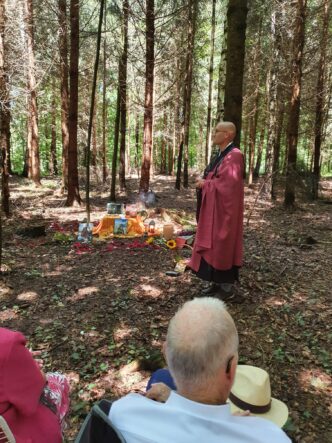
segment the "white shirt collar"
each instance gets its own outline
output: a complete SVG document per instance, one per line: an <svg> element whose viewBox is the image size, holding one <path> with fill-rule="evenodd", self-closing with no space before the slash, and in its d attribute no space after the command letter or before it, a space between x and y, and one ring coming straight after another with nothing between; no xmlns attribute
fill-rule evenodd
<svg viewBox="0 0 332 443"><path fill-rule="evenodd" d="M200 403L190 400L180 395L174 391L172 391L166 403L166 404L176 408L177 404L182 409L186 409L186 404L189 409L199 415L206 417L208 413L210 417L214 416L218 416L223 415L225 418L231 416L230 404L212 405Z"/></svg>

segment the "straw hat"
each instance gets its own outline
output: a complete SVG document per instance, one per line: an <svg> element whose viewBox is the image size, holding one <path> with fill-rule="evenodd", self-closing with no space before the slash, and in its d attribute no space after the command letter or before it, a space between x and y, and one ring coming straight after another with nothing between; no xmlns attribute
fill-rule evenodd
<svg viewBox="0 0 332 443"><path fill-rule="evenodd" d="M288 407L281 401L271 397L271 391L269 375L265 370L257 367L245 365L238 365L236 372L235 379L229 398L232 413L243 410L249 410L253 415L270 420L280 427L284 425L288 417Z"/></svg>

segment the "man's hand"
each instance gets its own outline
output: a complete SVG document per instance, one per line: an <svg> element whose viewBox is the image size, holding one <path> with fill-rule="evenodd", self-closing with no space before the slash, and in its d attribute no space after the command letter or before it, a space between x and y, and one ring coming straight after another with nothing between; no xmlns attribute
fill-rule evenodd
<svg viewBox="0 0 332 443"><path fill-rule="evenodd" d="M167 400L171 392L171 390L166 384L159 382L161 383L156 383L152 385L150 389L145 393L145 396L150 399L154 400L158 402L165 403Z"/></svg>
<svg viewBox="0 0 332 443"><path fill-rule="evenodd" d="M196 188L202 188L204 184L205 180L203 179L198 179L195 184Z"/></svg>

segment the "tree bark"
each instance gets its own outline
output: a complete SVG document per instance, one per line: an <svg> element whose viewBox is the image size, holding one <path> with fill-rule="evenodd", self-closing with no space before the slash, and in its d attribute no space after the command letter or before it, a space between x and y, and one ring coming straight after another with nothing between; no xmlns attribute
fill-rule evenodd
<svg viewBox="0 0 332 443"><path fill-rule="evenodd" d="M244 63L245 51L246 29L246 20L248 11L247 4L247 0L229 0L227 12L227 43L226 66L225 96L224 103L224 120L233 122L238 130L234 141L236 145L240 145L241 131L242 107L243 95L243 83Z"/></svg>
<svg viewBox="0 0 332 443"><path fill-rule="evenodd" d="M154 78L154 63L155 65L154 53L155 23L154 0L146 0L146 71L145 91L144 114L144 124L143 147L143 160L141 170L141 177L139 186L139 190L146 192L149 190L152 147L153 114L153 100Z"/></svg>
<svg viewBox="0 0 332 443"><path fill-rule="evenodd" d="M1 207L0 212L4 212L8 218L10 214L9 199L9 171L7 155L10 148L10 114L9 107L8 84L8 76L6 62L6 52L5 37L6 23L5 0L0 0L0 157L1 179ZM2 243L0 249L0 255L2 251ZM0 273L1 271L1 257L0 259ZM2 231L0 234L0 239L2 239Z"/></svg>
<svg viewBox="0 0 332 443"><path fill-rule="evenodd" d="M107 112L106 89L106 48L106 36L104 36L103 47L103 82L102 105L102 181L105 185L107 178L107 150L106 146L107 130ZM106 29L106 3L105 1L104 20L104 29Z"/></svg>
<svg viewBox="0 0 332 443"><path fill-rule="evenodd" d="M207 166L211 155L211 124L212 102L212 87L213 83L214 63L214 57L215 35L215 26L216 22L215 18L216 0L212 0L212 7L211 30L211 45L210 56L209 73L208 96L207 118L206 129L206 134L205 157L205 162Z"/></svg>
<svg viewBox="0 0 332 443"><path fill-rule="evenodd" d="M189 175L188 171L189 165L189 135L191 112L192 88L193 69L194 57L194 51L196 30L196 26L198 7L198 0L191 0L190 3L191 16L189 20L188 46L187 63L186 74L187 72L186 86L187 90L186 99L187 103L185 107L184 122L184 144L183 148L184 152L184 177L183 184L186 189L189 185Z"/></svg>
<svg viewBox="0 0 332 443"><path fill-rule="evenodd" d="M320 47L320 58L318 66L318 74L316 90L316 102L315 125L314 154L314 162L312 184L312 195L313 199L318 199L318 191L320 176L320 165L321 149L323 126L323 119L326 87L325 84L327 61L327 47L329 31L329 24L330 2L329 0L324 0L323 7L323 16L322 37Z"/></svg>
<svg viewBox="0 0 332 443"><path fill-rule="evenodd" d="M248 181L248 185L251 186L253 182L254 170L254 161L256 145L256 138L258 117L260 109L259 107L260 95L260 68L261 62L260 58L261 54L261 43L262 23L262 19L260 19L259 29L258 34L258 39L257 46L255 45L253 60L252 64L253 66L253 73L254 81L253 85L254 89L253 96L253 107L251 111L252 115L250 119L249 130L249 160Z"/></svg>
<svg viewBox="0 0 332 443"><path fill-rule="evenodd" d="M135 168L137 171L137 175L139 179L139 114L140 113L136 112L135 117Z"/></svg>
<svg viewBox="0 0 332 443"><path fill-rule="evenodd" d="M181 136L178 156L176 182L175 187L179 190L181 186L181 172L182 158L184 158L184 187L188 187L188 170L189 148L189 132L191 109L192 83L193 67L193 57L196 27L197 8L198 8L197 0L190 0L188 6L188 40L185 70L185 77L183 89L183 117L181 127Z"/></svg>
<svg viewBox="0 0 332 443"><path fill-rule="evenodd" d="M278 107L277 93L278 91L278 67L280 62L281 44L280 17L280 9L278 3L274 2L274 4L271 16L271 27L272 53L270 59L270 63L268 77L267 88L269 92L268 97L268 120L267 124L268 128L266 154L266 166L267 179L266 179L263 192L270 198L274 200L275 196L272 190L276 190L273 184L277 170L277 165L275 156L279 157L279 151L277 148L277 133L278 117L277 119Z"/></svg>
<svg viewBox="0 0 332 443"><path fill-rule="evenodd" d="M123 32L123 48L120 60L119 82L120 94L120 152L119 175L119 181L120 191L124 191L126 188L126 182L125 178L126 172L126 140L127 118L127 71L128 49L128 17L129 7L128 0L123 0L123 20L122 24Z"/></svg>
<svg viewBox="0 0 332 443"><path fill-rule="evenodd" d="M221 51L219 68L218 79L217 105L216 117L215 118L214 126L219 122L223 120L224 116L224 104L225 92L226 70L226 65L227 43L227 16L224 21L223 38L222 46Z"/></svg>
<svg viewBox="0 0 332 443"><path fill-rule="evenodd" d="M260 171L262 159L263 150L265 134L265 121L263 121L262 124L261 129L258 146L256 164L253 173L253 177L257 179L258 178L259 178Z"/></svg>
<svg viewBox="0 0 332 443"><path fill-rule="evenodd" d="M30 163L29 162L30 169L28 173L29 176L33 181L36 186L41 186L40 177L39 141L38 128L38 119L37 96L36 88L35 67L34 39L33 8L33 4L32 0L24 0L25 14L25 30L28 61L28 88L29 92L28 111L28 123L29 127L28 134L28 143Z"/></svg>
<svg viewBox="0 0 332 443"><path fill-rule="evenodd" d="M113 153L112 162L111 181L111 185L110 200L114 202L116 201L116 174L118 155L119 134L120 120L120 87L118 86L117 94L116 115L115 119L114 136ZM120 67L119 65L119 69L120 71Z"/></svg>
<svg viewBox="0 0 332 443"><path fill-rule="evenodd" d="M97 106L97 102L95 98L95 100L93 110L92 130L92 142L91 161L91 167L92 165L95 169L97 165L97 133L96 122Z"/></svg>
<svg viewBox="0 0 332 443"><path fill-rule="evenodd" d="M56 148L56 95L55 82L55 78L53 79L52 92L51 117L51 133L50 156L50 174L53 175L57 175L58 173L57 161Z"/></svg>
<svg viewBox="0 0 332 443"><path fill-rule="evenodd" d="M59 18L58 16L59 24L59 41L60 63L60 81L61 103L61 122L62 144L62 192L68 189L68 161L69 139L68 117L69 115L69 93L68 80L69 76L68 57L68 47L67 4L67 0L58 0Z"/></svg>
<svg viewBox="0 0 332 443"><path fill-rule="evenodd" d="M297 0L296 5L296 13L294 31L293 57L292 66L292 79L291 98L289 112L289 118L287 132L287 138L288 152L287 159L286 182L284 198L284 203L286 207L293 206L295 201L295 177L296 171L297 149L300 109L302 70L303 52L305 37L305 27L307 0Z"/></svg>
<svg viewBox="0 0 332 443"><path fill-rule="evenodd" d="M78 73L79 53L79 0L70 0L70 16L71 34L70 57L70 89L69 112L69 121L68 119L69 135L68 164L68 190L66 206L71 206L76 203L80 205L81 203L81 198L79 193L78 164L77 134L78 114L78 85L79 77Z"/></svg>
<svg viewBox="0 0 332 443"><path fill-rule="evenodd" d="M160 170L160 174L166 174L167 167L166 166L166 155L168 143L167 142L167 108L165 107L163 115L163 127L161 143L161 157Z"/></svg>

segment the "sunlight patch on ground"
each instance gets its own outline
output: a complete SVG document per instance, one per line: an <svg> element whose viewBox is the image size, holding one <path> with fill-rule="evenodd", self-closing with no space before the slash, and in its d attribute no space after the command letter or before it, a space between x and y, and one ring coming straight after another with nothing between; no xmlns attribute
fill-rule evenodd
<svg viewBox="0 0 332 443"><path fill-rule="evenodd" d="M49 325L54 323L54 318L43 318L45 319L41 319L39 320L40 324L42 324L44 326Z"/></svg>
<svg viewBox="0 0 332 443"><path fill-rule="evenodd" d="M133 289L133 295L137 296L150 297L155 298L161 295L162 295L162 291L156 287L152 285L148 284L142 284L137 287L138 288Z"/></svg>
<svg viewBox="0 0 332 443"><path fill-rule="evenodd" d="M13 309L6 309L0 312L0 320L1 322L4 321L16 319L18 318L18 314L17 310Z"/></svg>
<svg viewBox="0 0 332 443"><path fill-rule="evenodd" d="M287 304L287 301L282 299L282 296L279 297L275 296L271 296L265 300L265 304L271 306L279 307L283 306Z"/></svg>
<svg viewBox="0 0 332 443"><path fill-rule="evenodd" d="M92 295L99 291L100 290L96 287L92 287L85 287L78 290L75 294L71 296L66 298L67 301L71 301L73 302L84 299L87 297Z"/></svg>
<svg viewBox="0 0 332 443"><path fill-rule="evenodd" d="M17 297L17 300L22 301L31 301L35 300L38 296L38 294L36 292L32 291L21 292Z"/></svg>
<svg viewBox="0 0 332 443"><path fill-rule="evenodd" d="M323 371L319 369L315 369L313 370L304 370L300 373L299 378L302 387L306 390L312 388L323 393L327 395L332 395L332 377L327 374Z"/></svg>
<svg viewBox="0 0 332 443"><path fill-rule="evenodd" d="M2 297L10 294L11 290L11 288L2 286L0 288L0 296Z"/></svg>
<svg viewBox="0 0 332 443"><path fill-rule="evenodd" d="M130 338L133 332L131 328L126 325L125 325L122 323L118 328L114 329L113 334L114 341L120 341L126 338Z"/></svg>
<svg viewBox="0 0 332 443"><path fill-rule="evenodd" d="M293 300L296 300L300 302L305 302L307 300L308 296L307 294L302 292L296 291L297 292L293 292L292 295Z"/></svg>

